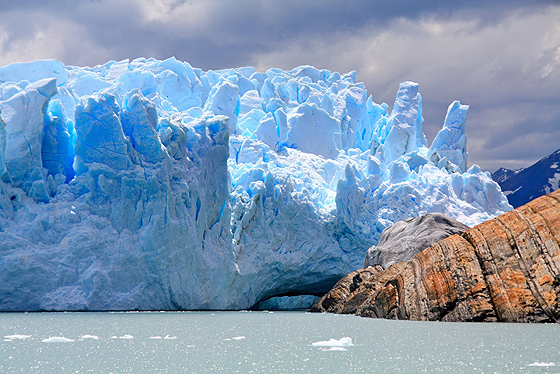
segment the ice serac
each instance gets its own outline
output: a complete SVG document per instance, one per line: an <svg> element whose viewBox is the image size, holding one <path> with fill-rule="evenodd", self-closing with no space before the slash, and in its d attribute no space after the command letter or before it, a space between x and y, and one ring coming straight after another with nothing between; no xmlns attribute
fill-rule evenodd
<svg viewBox="0 0 560 374"><path fill-rule="evenodd" d="M496 183L476 166L466 170L464 123L467 107L452 105L442 131L430 148L422 131L421 99L416 82L402 83L392 112L387 104L375 104L362 83L356 81L356 72L342 74L305 65L288 71L275 68L262 73L247 67L207 72L172 58L163 61L142 58L89 67L65 66L58 61L44 60L0 67L0 310L59 310L232 309L249 308L263 300L275 300L302 295L321 295L346 273L361 267L366 249L376 244L383 230L398 220L431 212L444 213L471 226L511 209Z"/></svg>
<svg viewBox="0 0 560 374"><path fill-rule="evenodd" d="M457 167L459 172L465 172L467 168L467 156L466 147L467 139L465 131L465 123L469 106L460 104L460 102L456 101L449 106L443 127L438 133L433 141L428 153L432 162L440 167L444 167L452 170Z"/></svg>
<svg viewBox="0 0 560 374"><path fill-rule="evenodd" d="M44 135L44 123L47 105L49 100L57 91L55 78L47 78L27 85L10 96L0 102L0 108L3 121L5 125L4 130L4 146L2 159L5 170L4 178L10 180L11 184L22 189L37 201L48 202L51 196L48 184L47 173L43 167L42 146Z"/></svg>
<svg viewBox="0 0 560 374"><path fill-rule="evenodd" d="M421 96L418 91L418 84L413 82L403 82L400 86L391 115L386 123L387 133L383 146L379 150L382 156L387 163L397 160L404 155L419 151L423 147L427 147L427 142L424 134L422 128Z"/></svg>

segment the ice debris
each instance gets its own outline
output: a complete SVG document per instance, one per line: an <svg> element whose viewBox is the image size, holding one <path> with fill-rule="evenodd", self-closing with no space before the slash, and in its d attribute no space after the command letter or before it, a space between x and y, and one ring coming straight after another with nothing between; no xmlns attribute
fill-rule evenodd
<svg viewBox="0 0 560 374"><path fill-rule="evenodd" d="M327 341L321 341L312 343L312 346L321 347L342 347L353 346L352 338L348 337L344 337L342 338L337 340L332 338Z"/></svg>
<svg viewBox="0 0 560 374"><path fill-rule="evenodd" d="M387 104L375 104L354 72L343 74L305 65L289 71L274 68L262 73L248 67L207 72L172 58L163 61L141 58L88 67L66 66L52 59L0 66L0 302L1 311L242 309L278 295L321 295L346 273L361 267L366 249L376 243L382 230L398 220L431 212L441 212L472 226L511 209L497 184L476 166L467 169L465 122L468 106L452 102L442 129L429 147L422 129L421 97L416 82L401 83L392 112Z"/></svg>
<svg viewBox="0 0 560 374"><path fill-rule="evenodd" d="M328 348L322 348L321 351L348 351L348 349L341 347L332 347Z"/></svg>
<svg viewBox="0 0 560 374"><path fill-rule="evenodd" d="M31 337L31 335L26 335L17 334L13 335L8 335L4 336L4 340L6 341L21 340L25 340Z"/></svg>
<svg viewBox="0 0 560 374"><path fill-rule="evenodd" d="M552 367L556 366L556 363L552 362L534 362L530 364L527 364L528 367L534 366L535 367Z"/></svg>
<svg viewBox="0 0 560 374"><path fill-rule="evenodd" d="M42 340L42 342L47 343L67 343L74 342L74 340L62 336L58 337L50 337Z"/></svg>
<svg viewBox="0 0 560 374"><path fill-rule="evenodd" d="M98 336L94 335L87 335L87 334L80 337L82 339L87 339L98 340L99 338Z"/></svg>

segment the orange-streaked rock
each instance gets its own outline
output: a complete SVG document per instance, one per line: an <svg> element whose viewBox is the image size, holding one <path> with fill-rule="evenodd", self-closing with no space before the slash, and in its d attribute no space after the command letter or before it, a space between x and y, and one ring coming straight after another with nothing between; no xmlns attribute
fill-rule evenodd
<svg viewBox="0 0 560 374"><path fill-rule="evenodd" d="M465 231L461 236L453 235L424 250L409 261L396 264L384 270L379 266L358 270L346 276L326 295L312 307L310 311L323 312L348 313L369 317L418 320L531 322L556 322L560 320L560 306L558 300L560 289L560 190Z"/></svg>

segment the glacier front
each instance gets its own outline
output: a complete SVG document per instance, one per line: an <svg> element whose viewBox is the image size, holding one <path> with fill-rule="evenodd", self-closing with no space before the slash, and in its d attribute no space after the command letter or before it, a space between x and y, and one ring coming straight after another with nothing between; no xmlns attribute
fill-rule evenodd
<svg viewBox="0 0 560 374"><path fill-rule="evenodd" d="M296 295L323 295L339 278L361 266L367 249L377 243L382 230L398 220L431 212L441 212L472 226L511 209L498 185L476 165L467 170L465 123L468 107L457 102L451 103L442 129L429 147L422 129L421 97L416 82L401 83L392 112L386 104L375 104L353 72L345 74L303 66L288 71L273 69L260 73L249 67L204 72L174 58L162 61L142 58L89 67L66 66L53 59L0 66L0 311L245 309L272 297Z"/></svg>

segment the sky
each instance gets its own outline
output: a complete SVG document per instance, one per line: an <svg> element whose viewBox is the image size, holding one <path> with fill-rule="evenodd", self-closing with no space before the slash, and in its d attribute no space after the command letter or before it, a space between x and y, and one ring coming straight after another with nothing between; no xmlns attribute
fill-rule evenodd
<svg viewBox="0 0 560 374"><path fill-rule="evenodd" d="M302 64L344 73L355 69L376 103L386 102L392 107L400 82L409 80L419 83L423 101L424 130L430 143L441 127L449 104L455 100L470 105L467 126L469 165L477 164L489 172L501 167L514 169L528 166L560 148L560 0L468 0L396 0L390 1L370 0L117 0L0 0L0 65L37 59L55 58L67 65L94 66L108 61L149 57L164 59L173 56L203 70L253 66L262 72L274 66L288 70Z"/></svg>

